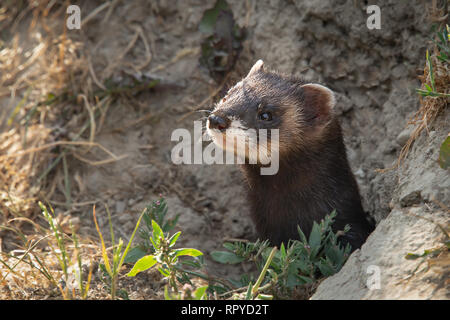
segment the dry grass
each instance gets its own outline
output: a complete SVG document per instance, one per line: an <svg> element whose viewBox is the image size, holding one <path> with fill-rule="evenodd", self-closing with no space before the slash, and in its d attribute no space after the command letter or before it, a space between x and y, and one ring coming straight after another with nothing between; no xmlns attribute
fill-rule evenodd
<svg viewBox="0 0 450 320"><path fill-rule="evenodd" d="M2 184L0 192L1 205L6 216L5 209L12 207L4 200L10 197L16 199L15 204L19 205L23 201L34 198L40 189L41 185L34 185L33 189L28 185L29 181L39 173L52 156L41 152L22 153L15 157L10 156L21 152L24 148L36 149L46 142L54 139L49 128L57 116L51 109L52 104L57 105L60 96L67 90L67 83L74 87L76 83L72 77L76 74L82 75L85 64L85 58L79 56L80 44L66 38L65 30L58 31L48 26L47 22L61 15L61 8L57 8L52 15L48 14L51 9L49 1L39 1L35 7L28 7L22 12L29 12L33 17L24 32L19 32L17 28L25 26L25 17L19 14L10 27L10 32L14 35L12 41L4 46L0 52L0 98L10 97L2 101L9 101L8 105L3 106L0 121L0 125L8 129L0 135L1 149L0 167L4 168L0 177ZM2 8L7 13L11 11L14 5ZM38 21L45 27L41 29L36 27ZM25 213L22 208L14 212ZM8 17L14 16L14 11Z"/></svg>
<svg viewBox="0 0 450 320"><path fill-rule="evenodd" d="M420 108L408 122L407 126L412 125L414 128L411 133L409 138L401 150L394 166L390 168L378 170L380 172L384 172L398 168L407 156L411 147L416 139L418 138L424 129L429 133L429 128L440 112L449 105L450 98L446 97L427 96L423 97L419 97L420 101ZM432 65L432 75L430 72L429 61L425 62L423 74L420 78L422 84L420 89L425 90L427 86L435 88L435 92L450 94L450 67L448 63L436 58L440 54L438 46L433 45L433 49L430 53L429 58ZM433 0L431 4L428 8L429 21L440 24L441 28L446 28L444 23L448 17L448 11L447 4L439 8L437 0ZM432 76L434 81L432 82Z"/></svg>
<svg viewBox="0 0 450 320"><path fill-rule="evenodd" d="M95 137L101 128L112 99L95 75L92 63L85 53L83 44L68 37L64 22L65 6L49 0L41 0L25 3L8 1L0 6L0 27L11 35L11 40L0 44L0 251L0 298L12 299L49 298L73 298L82 296L69 286L61 286L62 271L58 263L58 250L55 237L50 230L37 205L37 199L50 199L56 191L65 196L64 204L69 212L77 205L71 197L68 159L72 157L92 165L101 165L122 159L127 155L116 155L95 141ZM88 239L81 239L77 249L72 238L67 238L66 246L70 264L74 264L79 253L90 261L95 260L99 247ZM57 220L66 237L71 234L68 221L78 228L80 223L59 212ZM105 160L90 160L89 152L98 148L106 153ZM137 35L141 36L141 30L137 30ZM150 62L149 54L145 62ZM117 66L111 66L111 72Z"/></svg>
<svg viewBox="0 0 450 320"><path fill-rule="evenodd" d="M15 1L5 0L0 7L0 31L12 35L10 40L0 41L0 299L43 299L82 298L73 284L66 285L59 281L65 277L58 258L60 253L55 236L50 229L37 204L38 199L57 205L64 210L56 212L56 223L63 229L69 265L74 268L78 255L83 256L83 263L93 268L98 260L99 245L86 238L79 239L78 249L73 241L71 224L77 229L81 223L68 214L93 202L81 202L71 190L72 183L83 190L83 182L76 175L70 176L71 164L79 162L99 166L124 159L127 154L115 154L97 142L97 137L102 128L114 99L124 97L128 90L135 92L149 87L145 86L134 88L122 87L111 88L105 84L106 80L119 70L137 73L146 68L151 73L163 70L188 55L197 55L198 49L186 48L177 52L163 63L152 66L154 55L151 42L138 24L127 26L131 33L128 41L103 68L97 65L94 56L84 42L80 42L65 30L64 17L68 1L41 0L31 1ZM406 156L411 145L423 129L427 129L448 101L443 98L428 98L423 98L421 108L411 122L416 129L401 154L399 162ZM82 25L90 24L100 16L102 24L106 21L119 1L114 0L109 2L98 2L97 7L83 16ZM193 195L179 183L179 177L174 173L167 172L167 179L172 191L187 203L192 202ZM448 92L449 74L447 66L443 66L433 57L436 73L436 88L442 92ZM205 105L220 91L222 84L200 103L193 106L179 121ZM133 63L126 59L138 43L143 45L143 54ZM150 113L113 131L120 131L144 122L154 115ZM98 290L87 297L108 298L107 291ZM429 74L425 67L422 83L429 83ZM96 150L101 150L105 156L99 160ZM246 18L248 24L249 11Z"/></svg>
<svg viewBox="0 0 450 320"><path fill-rule="evenodd" d="M413 118L408 121L408 125L413 125L414 129L411 134L408 140L402 148L399 155L396 165L394 168L399 166L404 158L405 159L413 143L417 139L424 129L425 129L429 135L429 128L440 112L448 106L449 98L443 97L436 97L429 96L425 97L420 97L420 108L415 114ZM432 60L435 76L435 84L437 92L445 93L449 93L450 73L449 65L436 58L436 54L431 56L431 62ZM422 89L425 89L425 84L431 85L430 74L428 66L425 66L424 70L424 74L421 78L422 84Z"/></svg>
<svg viewBox="0 0 450 320"><path fill-rule="evenodd" d="M99 260L100 246L89 239L87 235L79 239L76 246L73 234L80 226L80 221L69 213L80 211L80 207L90 206L98 200L86 202L79 199L74 186L82 192L86 187L78 174L73 174L72 165L80 162L95 166L100 166L125 159L127 155L114 153L96 141L114 100L121 99L128 104L131 96L149 89L159 81L136 83L106 83L122 71L127 74L138 74L152 62L151 45L141 26L127 25L131 35L128 45L116 52L106 66L98 66L95 55L95 49L89 48L81 33L67 31L64 21L69 1L39 0L35 1L5 1L0 5L0 39L8 39L0 42L0 299L37 299L109 298L108 292L97 279L97 289L84 294L76 288L74 279L67 283L60 259L61 250L47 219L41 215L38 199L62 208L56 211L54 221L63 232L68 267L75 268L81 256L84 265L95 266ZM82 16L81 25L91 25L99 16L103 25L119 2L115 0L110 2L88 2L98 6ZM183 57L197 53L198 49L184 48L165 64L152 66L151 71L160 71ZM134 62L127 58L138 43L144 46L143 55ZM133 126L144 121L153 115L149 114L128 125Z"/></svg>

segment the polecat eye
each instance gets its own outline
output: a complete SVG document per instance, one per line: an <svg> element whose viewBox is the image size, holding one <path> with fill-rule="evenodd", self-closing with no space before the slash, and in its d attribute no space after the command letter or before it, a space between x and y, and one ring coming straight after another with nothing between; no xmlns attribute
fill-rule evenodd
<svg viewBox="0 0 450 320"><path fill-rule="evenodd" d="M272 114L269 112L263 112L259 114L259 119L265 121L271 121L272 119Z"/></svg>

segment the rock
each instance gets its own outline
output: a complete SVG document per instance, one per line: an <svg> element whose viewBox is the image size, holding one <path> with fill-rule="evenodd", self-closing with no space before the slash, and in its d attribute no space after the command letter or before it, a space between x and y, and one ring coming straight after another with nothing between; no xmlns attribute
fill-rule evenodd
<svg viewBox="0 0 450 320"><path fill-rule="evenodd" d="M123 201L118 201L115 203L116 213L120 214L124 212L126 205L127 204Z"/></svg>
<svg viewBox="0 0 450 320"><path fill-rule="evenodd" d="M358 169L358 170L354 172L354 174L355 176L361 178L362 180L365 176L364 170L361 168Z"/></svg>
<svg viewBox="0 0 450 320"><path fill-rule="evenodd" d="M428 264L423 258L411 259L404 258L409 252L420 256L427 250L441 248L447 252L444 242L445 237L440 226L448 226L449 217L448 212L443 206L433 204L436 200L444 205L450 201L449 191L450 187L449 172L440 168L436 161L438 157L439 145L447 135L446 124L450 111L446 110L434 123L435 133L429 136L423 134L417 138L403 164L398 170L398 179L394 180L397 184L392 193L392 198L389 204L390 214L378 224L363 246L352 254L340 272L322 282L311 299L449 299L448 280L449 272L447 258L443 254L433 257L433 263Z"/></svg>
<svg viewBox="0 0 450 320"><path fill-rule="evenodd" d="M121 225L123 225L132 219L130 215L125 213L121 213L123 214L118 214L118 219Z"/></svg>
<svg viewBox="0 0 450 320"><path fill-rule="evenodd" d="M411 133L413 132L414 128L413 126L407 126L404 130L399 133L396 139L397 144L402 147L404 146L410 137Z"/></svg>
<svg viewBox="0 0 450 320"><path fill-rule="evenodd" d="M331 299L450 299L448 287L445 283L447 279L446 273L438 268L430 267L429 271L424 271L425 263L421 265L422 259L409 260L404 257L409 253L421 254L426 250L443 246L444 235L437 225L419 217L431 218L438 223L445 224L449 216L443 211L435 211L431 215L426 206L392 211L388 217L380 223L360 250L354 252L339 273L323 281L311 299L316 300Z"/></svg>
<svg viewBox="0 0 450 320"><path fill-rule="evenodd" d="M418 204L422 202L422 199L420 190L416 190L414 191L413 191L400 198L400 204L402 207L406 207L411 206Z"/></svg>
<svg viewBox="0 0 450 320"><path fill-rule="evenodd" d="M441 168L438 163L440 146L448 134L448 130L445 129L448 124L448 120L450 112L448 111L436 120L435 127L444 129L434 131L430 130L433 134L428 135L425 131L416 139L408 154L399 169L399 178L398 185L394 193L395 200L404 206L417 204L418 198L417 192L420 191L420 198L426 202L432 202L437 201L444 204L450 203L450 178L449 171Z"/></svg>
<svg viewBox="0 0 450 320"><path fill-rule="evenodd" d="M80 270L77 259L73 261L76 261L68 267L67 272L68 273L67 284L64 280L64 278L60 278L60 283L63 287L63 289L66 285L69 290L79 290L79 285L78 281L80 274ZM81 264L81 274L83 279L86 279L91 269L94 275L98 268L98 262L90 260L86 260L82 259Z"/></svg>

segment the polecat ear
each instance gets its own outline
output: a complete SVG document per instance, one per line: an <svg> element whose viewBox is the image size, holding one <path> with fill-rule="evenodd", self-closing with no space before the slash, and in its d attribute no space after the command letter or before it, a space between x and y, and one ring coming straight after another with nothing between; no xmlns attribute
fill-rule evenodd
<svg viewBox="0 0 450 320"><path fill-rule="evenodd" d="M301 86L303 90L304 94L305 113L306 113L307 120L314 121L318 125L326 125L332 117L333 111L336 101L333 91L326 87L319 84L309 83Z"/></svg>
<svg viewBox="0 0 450 320"><path fill-rule="evenodd" d="M259 59L253 66L249 72L247 76L247 77L261 70L261 71L263 70L263 66L264 64L263 60Z"/></svg>

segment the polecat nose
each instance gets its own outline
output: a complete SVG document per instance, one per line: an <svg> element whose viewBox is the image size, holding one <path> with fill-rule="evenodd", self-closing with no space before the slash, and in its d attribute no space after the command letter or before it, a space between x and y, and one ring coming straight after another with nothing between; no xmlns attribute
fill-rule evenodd
<svg viewBox="0 0 450 320"><path fill-rule="evenodd" d="M224 130L228 128L229 124L229 123L227 120L220 116L213 114L208 117L209 123L209 128L212 129Z"/></svg>

